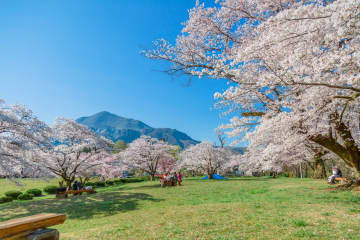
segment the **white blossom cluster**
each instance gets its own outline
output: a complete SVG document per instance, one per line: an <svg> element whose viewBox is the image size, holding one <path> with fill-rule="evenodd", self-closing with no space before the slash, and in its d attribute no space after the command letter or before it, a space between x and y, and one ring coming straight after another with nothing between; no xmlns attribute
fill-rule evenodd
<svg viewBox="0 0 360 240"><path fill-rule="evenodd" d="M6 177L21 176L33 177L34 176L47 175L44 171L43 166L33 163L29 157L31 150L39 146L41 147L45 147L48 138L51 131L47 125L36 118L30 110L20 105L9 106L4 101L0 99L0 176Z"/></svg>

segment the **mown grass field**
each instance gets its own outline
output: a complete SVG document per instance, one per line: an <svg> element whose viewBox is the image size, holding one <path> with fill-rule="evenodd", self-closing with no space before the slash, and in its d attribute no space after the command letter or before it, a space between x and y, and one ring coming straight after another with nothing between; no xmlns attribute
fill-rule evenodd
<svg viewBox="0 0 360 240"><path fill-rule="evenodd" d="M244 177L231 179L226 181L207 181L196 179L186 179L182 187L160 188L158 182L149 182L133 183L98 189L98 194L70 197L69 199L57 200L52 196L48 196L25 202L18 201L0 205L0 221L44 212L63 213L67 214L68 218L65 224L55 227L61 231L61 239L213 239L355 239L360 239L360 193L348 191L329 191L325 180L282 178L277 179ZM6 189L13 188L4 180L0 180L1 187L0 194ZM44 186L50 183L32 182L31 187L40 184Z"/></svg>

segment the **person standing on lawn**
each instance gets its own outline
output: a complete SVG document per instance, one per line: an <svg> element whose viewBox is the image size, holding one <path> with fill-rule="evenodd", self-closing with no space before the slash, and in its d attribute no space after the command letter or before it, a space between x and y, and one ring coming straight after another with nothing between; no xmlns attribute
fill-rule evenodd
<svg viewBox="0 0 360 240"><path fill-rule="evenodd" d="M177 173L177 177L178 185L181 186L182 179L182 175L180 171Z"/></svg>

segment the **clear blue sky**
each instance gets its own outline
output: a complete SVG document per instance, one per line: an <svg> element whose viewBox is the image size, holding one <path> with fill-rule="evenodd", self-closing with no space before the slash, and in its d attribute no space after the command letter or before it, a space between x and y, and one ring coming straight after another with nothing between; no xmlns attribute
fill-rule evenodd
<svg viewBox="0 0 360 240"><path fill-rule="evenodd" d="M41 0L1 0L0 5L0 74L1 90L0 97L12 104L19 103L27 105L42 120L52 123L58 115L74 119L83 116L88 116L104 110L123 116L140 120L153 127L168 127L183 131L195 139L215 141L213 129L226 120L219 117L220 111L212 110L214 102L213 97L214 92L226 89L226 81L194 79L190 86L185 87L186 79L174 79L158 70L166 69L165 65L145 58L140 53L141 49L151 47L153 40L160 38L174 40L181 29L181 25L188 17L188 9L194 6L196 0L75 0L59 0L55 1Z"/></svg>

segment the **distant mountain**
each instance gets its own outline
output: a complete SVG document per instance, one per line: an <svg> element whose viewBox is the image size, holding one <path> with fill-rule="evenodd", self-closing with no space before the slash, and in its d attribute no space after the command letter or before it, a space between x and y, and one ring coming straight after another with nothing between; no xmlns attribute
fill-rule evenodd
<svg viewBox="0 0 360 240"><path fill-rule="evenodd" d="M122 140L129 143L138 138L142 135L147 135L156 138L160 139L164 139L170 144L174 145L178 145L184 148L188 147L190 145L200 143L193 139L184 133L176 130L177 129L163 128L153 128L138 120L130 119L118 116L109 112L103 111L88 117L82 117L76 120L79 123L87 126L91 129L96 133L114 141Z"/></svg>

